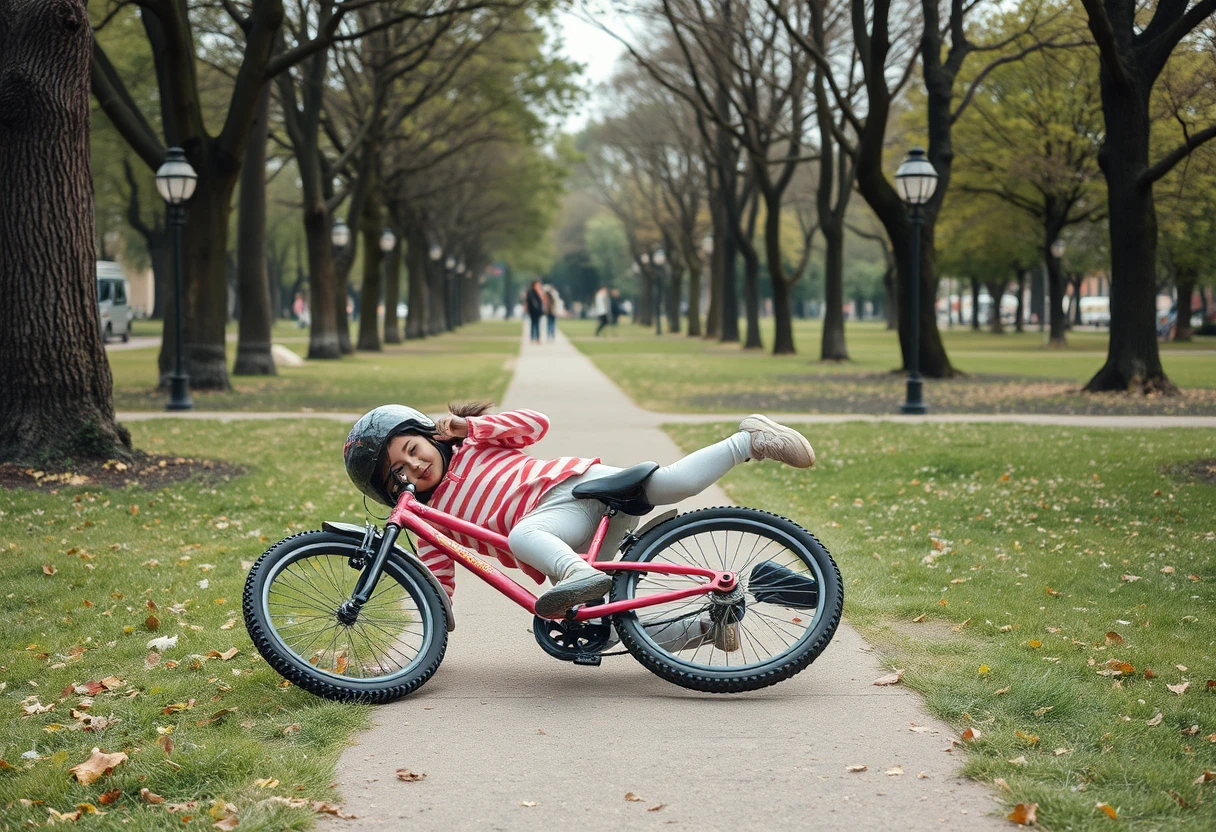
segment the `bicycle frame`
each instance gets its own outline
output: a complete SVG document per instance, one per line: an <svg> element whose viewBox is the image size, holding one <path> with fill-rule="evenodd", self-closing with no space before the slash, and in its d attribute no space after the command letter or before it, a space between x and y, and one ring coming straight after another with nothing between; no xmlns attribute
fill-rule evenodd
<svg viewBox="0 0 1216 832"><path fill-rule="evenodd" d="M373 593L388 556L401 530L405 529L439 549L535 616L537 596L471 551L437 529L433 523L507 553L511 551L506 537L487 530L418 501L411 486L406 486L386 524L384 536L376 556L360 577L351 600L342 605L355 614ZM698 576L706 580L700 585L628 600L578 608L574 614L554 617L584 621L713 592L728 592L736 587L735 573L685 565L605 561L597 560L615 510L606 509L587 553L580 556L596 569L608 572L641 571L658 574Z"/></svg>

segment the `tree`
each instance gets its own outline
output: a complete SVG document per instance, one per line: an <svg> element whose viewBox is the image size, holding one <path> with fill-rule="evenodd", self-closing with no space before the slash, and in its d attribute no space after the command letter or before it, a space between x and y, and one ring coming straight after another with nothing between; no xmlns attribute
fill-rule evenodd
<svg viewBox="0 0 1216 832"><path fill-rule="evenodd" d="M1107 361L1084 388L1088 391L1129 390L1175 392L1161 365L1156 338L1155 306L1158 240L1153 185L1204 143L1216 137L1216 123L1196 124L1182 110L1177 115L1184 128L1183 141L1151 162L1151 100L1153 88L1176 49L1199 49L1187 43L1187 38L1216 12L1216 0L1158 0L1150 16L1137 14L1140 5L1134 0L1081 0L1101 58L1100 80L1106 133L1098 161L1107 183L1111 253L1111 325Z"/></svg>
<svg viewBox="0 0 1216 832"><path fill-rule="evenodd" d="M1067 323L1063 304L1066 280L1058 260L1050 254L1051 245L1069 226L1103 219L1106 207L1097 190L1099 149L1103 130L1100 97L1095 72L1098 57L1090 49L1040 51L993 70L976 88L967 115L955 125L954 142L958 152L954 166L957 186L967 193L989 195L1034 219L1039 225L1039 256L1047 265L1050 320L1049 345L1064 346ZM1021 25L1015 20L1010 24L1020 31ZM996 27L994 34L999 38L1003 32ZM990 241L1000 246L999 236Z"/></svg>
<svg viewBox="0 0 1216 832"><path fill-rule="evenodd" d="M6 298L0 316L0 390L0 460L47 460L72 456L107 457L125 454L130 447L130 435L114 419L111 375L100 337L93 242L93 202L89 156L89 107L88 82L91 42L89 21L84 0L0 0L0 183L0 269L0 290Z"/></svg>

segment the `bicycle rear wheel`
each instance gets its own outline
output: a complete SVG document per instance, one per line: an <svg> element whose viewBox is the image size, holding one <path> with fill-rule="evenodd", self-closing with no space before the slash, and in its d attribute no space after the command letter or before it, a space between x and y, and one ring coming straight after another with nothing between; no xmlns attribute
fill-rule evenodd
<svg viewBox="0 0 1216 832"><path fill-rule="evenodd" d="M685 565L736 572L739 586L730 593L711 593L645 607L615 616L615 623L623 645L649 670L677 685L705 692L725 693L755 690L792 677L814 661L830 641L840 620L843 602L843 581L829 553L813 535L786 518L749 508L713 508L684 514L651 530L629 550L622 560ZM612 601L633 600L706 582L702 577L621 570L614 577ZM681 628L686 635L672 639L672 628Z"/></svg>
<svg viewBox="0 0 1216 832"><path fill-rule="evenodd" d="M243 597L245 623L256 648L278 673L305 690L333 700L381 703L405 696L420 687L438 669L447 645L447 621L443 601L416 564L391 554L375 591L353 624L343 623L337 616L338 606L350 598L361 572L348 566L359 546L347 536L312 530L286 539L269 548L250 569Z"/></svg>

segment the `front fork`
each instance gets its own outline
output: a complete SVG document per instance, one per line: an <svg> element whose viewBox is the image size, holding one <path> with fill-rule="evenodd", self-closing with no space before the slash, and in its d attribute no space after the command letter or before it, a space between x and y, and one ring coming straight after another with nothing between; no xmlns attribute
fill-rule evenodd
<svg viewBox="0 0 1216 832"><path fill-rule="evenodd" d="M384 569L385 564L401 531L401 527L395 524L389 523L385 527L378 549L369 565L362 569L350 599L343 602L335 613L338 621L350 627L357 621L360 611L372 596ZM363 541L356 555L352 560L352 566L360 567L364 556L370 553L370 546L374 533L374 527L369 525Z"/></svg>

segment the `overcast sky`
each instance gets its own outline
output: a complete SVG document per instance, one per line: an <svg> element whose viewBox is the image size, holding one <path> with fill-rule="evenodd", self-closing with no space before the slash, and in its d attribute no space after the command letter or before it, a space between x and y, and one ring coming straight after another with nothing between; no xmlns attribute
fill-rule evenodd
<svg viewBox="0 0 1216 832"><path fill-rule="evenodd" d="M562 52L565 56L584 65L584 82L588 89L592 89L611 75L616 61L624 51L620 43L614 38L597 27L580 19L577 15L562 11L557 17L564 43ZM564 128L567 132L574 132L582 128L595 110L595 100L592 96L580 110L567 119Z"/></svg>

